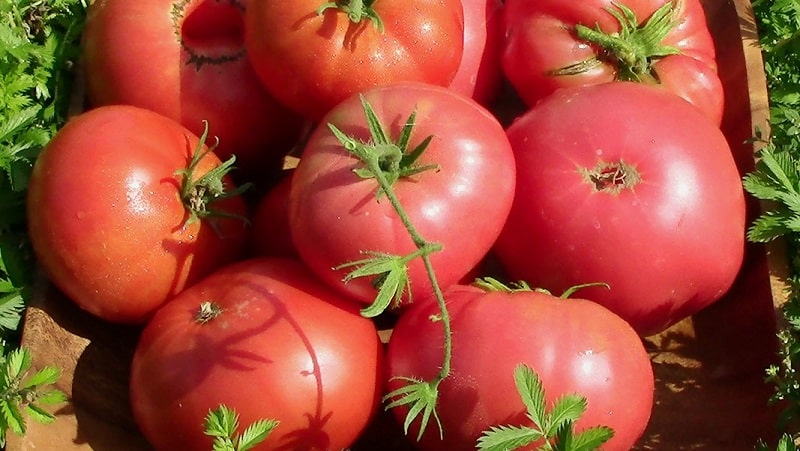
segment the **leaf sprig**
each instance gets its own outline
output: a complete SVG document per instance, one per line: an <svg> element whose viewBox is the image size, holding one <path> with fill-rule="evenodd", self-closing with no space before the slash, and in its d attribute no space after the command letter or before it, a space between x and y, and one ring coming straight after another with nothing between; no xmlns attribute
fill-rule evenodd
<svg viewBox="0 0 800 451"><path fill-rule="evenodd" d="M31 354L23 348L17 348L12 350L0 360L0 446L5 446L8 429L19 435L24 435L27 429L26 424L26 417L44 424L52 423L55 419L54 415L42 406L62 403L67 401L66 395L59 390L49 387L57 381L60 375L60 369L53 367L44 367L31 374L32 360Z"/></svg>
<svg viewBox="0 0 800 451"><path fill-rule="evenodd" d="M208 412L205 421L205 434L214 438L212 451L246 451L252 449L266 439L279 424L279 421L270 419L260 419L252 423L239 434L239 413L225 405L221 404L215 409Z"/></svg>
<svg viewBox="0 0 800 451"><path fill-rule="evenodd" d="M574 429L575 422L583 415L588 405L585 398L576 394L567 394L560 397L547 409L543 384L533 369L525 364L520 364L515 368L514 375L515 384L525 406L528 419L532 422L532 426L518 426L502 425L492 427L478 439L477 449L488 451L509 451L537 443L539 451L588 451L595 450L612 438L614 433L612 429L605 426L599 426L588 428L576 433Z"/></svg>
<svg viewBox="0 0 800 451"><path fill-rule="evenodd" d="M442 249L441 244L430 242L421 236L394 192L393 185L398 179L426 171L439 169L437 165L419 165L418 160L431 141L431 136L425 138L415 148L409 148L410 138L415 125L416 112L412 112L401 131L400 135L394 142L367 100L361 95L361 101L371 138L371 142L361 142L347 135L332 124L327 125L345 149L361 162L362 166L353 171L362 178L375 179L378 184L376 199L386 197L399 217L416 247L415 251L406 256L395 256L380 252L367 252L367 258L354 262L345 263L342 267L356 266L345 278L346 281L358 277L372 277L372 282L378 291L374 303L361 311L364 316L377 316L388 308L392 301L399 302L408 291L407 263L416 258L421 258L432 287L440 312L440 321L444 331L443 361L437 376L428 381L405 377L397 378L407 383L383 396L387 409L408 405L409 409L404 422L405 434L415 419L420 418L420 427L417 439L421 438L431 418L435 419L441 435L442 429L436 410L439 385L450 373L452 351L450 317L429 256Z"/></svg>

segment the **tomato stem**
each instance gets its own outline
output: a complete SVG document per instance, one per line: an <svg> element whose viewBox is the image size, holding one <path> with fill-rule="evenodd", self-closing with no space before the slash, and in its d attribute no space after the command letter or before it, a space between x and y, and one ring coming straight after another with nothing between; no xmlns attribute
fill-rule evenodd
<svg viewBox="0 0 800 451"><path fill-rule="evenodd" d="M331 123L327 125L346 150L362 161L363 166L353 171L361 177L375 179L378 185L377 196L386 196L411 238L417 250L402 257L379 254L374 258L346 265L364 265L348 275L347 279L354 275L378 274L379 292L373 305L365 309L371 316L383 311L388 302L388 295L384 289L388 279L390 288L395 291L394 297L398 297L397 286L406 287L405 271L409 261L418 257L422 260L440 311L439 320L442 324L444 337L442 364L436 377L429 381L422 381L411 378L403 378L408 384L386 395L383 400L391 400L386 408L411 404L405 423L406 433L410 423L421 413L422 417L418 439L422 436L428 420L432 414L439 424L440 435L443 431L435 409L438 397L438 385L450 375L452 355L452 336L450 316L430 256L443 248L441 244L427 241L412 222L394 190L394 183L400 178L431 169L438 169L438 165L418 165L417 161L432 140L432 136L427 137L413 149L408 149L412 130L415 123L416 111L412 112L396 141L392 141L368 101L362 95L361 100L372 139L371 143L362 143L345 134ZM360 271L365 265L370 269Z"/></svg>
<svg viewBox="0 0 800 451"><path fill-rule="evenodd" d="M635 13L626 5L612 1L612 6L605 10L619 22L620 31L616 33L606 33L597 25L594 29L578 23L575 27L576 34L580 39L601 47L604 53L600 58L610 58L616 62L618 70L617 79L628 81L638 81L657 80L652 69L652 62L658 58L681 53L678 48L661 43L677 24L675 4L670 0L653 13L646 23L640 26ZM573 74L580 69L593 67L597 61L586 61L551 72L557 75Z"/></svg>
<svg viewBox="0 0 800 451"><path fill-rule="evenodd" d="M205 146L209 129L207 121L203 121L204 129L187 167L176 170L174 174L183 177L180 190L180 196L188 213L185 224L189 224L208 217L220 217L237 218L247 222L247 218L211 208L213 203L226 198L237 196L250 188L251 184L244 184L230 191L223 178L232 170L235 159L233 155L226 161L196 178L196 171L200 161L214 150L218 144L218 138L213 146Z"/></svg>
<svg viewBox="0 0 800 451"><path fill-rule="evenodd" d="M359 24L364 20L370 20L375 28L381 33L385 32L382 20L372 6L375 0L337 0L324 3L317 10L317 14L321 15L326 11L330 9L337 9L347 14L350 21L355 24Z"/></svg>

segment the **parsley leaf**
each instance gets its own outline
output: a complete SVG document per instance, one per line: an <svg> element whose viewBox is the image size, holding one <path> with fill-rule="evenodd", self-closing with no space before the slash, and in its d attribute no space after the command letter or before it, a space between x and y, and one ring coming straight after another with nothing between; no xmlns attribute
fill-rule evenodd
<svg viewBox="0 0 800 451"><path fill-rule="evenodd" d="M545 451L590 451L595 450L613 437L613 429L603 426L591 427L576 433L573 425L583 414L588 406L585 398L576 394L566 394L555 400L548 411L543 384L533 369L522 363L515 368L514 375L515 384L525 406L528 417L533 426L517 426L503 425L491 427L478 440L477 449L487 451L506 451L521 448L539 442L537 449Z"/></svg>
<svg viewBox="0 0 800 451"><path fill-rule="evenodd" d="M66 120L80 47L79 42L87 5L86 0L3 0L0 4L0 341L14 341L18 338L21 315L32 291L34 258L30 249L25 218L25 194L28 181L36 156Z"/></svg>

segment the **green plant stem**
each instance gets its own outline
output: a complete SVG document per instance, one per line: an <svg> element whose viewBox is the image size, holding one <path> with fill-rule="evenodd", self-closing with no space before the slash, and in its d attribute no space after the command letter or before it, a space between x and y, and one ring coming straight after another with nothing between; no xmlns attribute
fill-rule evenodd
<svg viewBox="0 0 800 451"><path fill-rule="evenodd" d="M431 243L424 239L415 227L395 193L392 184L386 176L381 166L380 156L375 152L364 152L364 155L358 155L371 173L373 174L381 189L398 215L402 223L411 236L412 240L420 252L420 257L423 262L435 296L440 312L440 320L442 324L444 336L443 362L439 372L432 382L436 386L449 375L451 366L452 353L451 327L449 314L443 294L430 259L430 255L433 251L441 249L441 245Z"/></svg>

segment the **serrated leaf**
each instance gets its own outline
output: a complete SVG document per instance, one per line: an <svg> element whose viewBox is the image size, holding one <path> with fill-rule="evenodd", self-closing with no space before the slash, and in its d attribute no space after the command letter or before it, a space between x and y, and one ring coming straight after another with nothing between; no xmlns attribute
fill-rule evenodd
<svg viewBox="0 0 800 451"><path fill-rule="evenodd" d="M243 431L238 440L237 451L246 451L253 448L265 440L280 423L276 420L261 419L252 423Z"/></svg>
<svg viewBox="0 0 800 451"><path fill-rule="evenodd" d="M10 429L16 433L21 435L25 433L26 428L24 419L17 405L10 401L0 400L0 412L8 427Z"/></svg>
<svg viewBox="0 0 800 451"><path fill-rule="evenodd" d="M477 449L485 451L505 451L517 449L531 444L544 438L543 434L539 431L532 428L525 427L495 426L484 432L478 440Z"/></svg>
<svg viewBox="0 0 800 451"><path fill-rule="evenodd" d="M542 429L543 425L547 423L545 395L543 384L533 369L529 365L521 364L514 369L514 379L516 387L529 416L536 426Z"/></svg>
<svg viewBox="0 0 800 451"><path fill-rule="evenodd" d="M29 352L22 348L18 348L11 351L6 358L4 365L4 374L5 378L4 383L4 388L12 388L16 383L18 378L26 371L30 368L31 362L31 357Z"/></svg>
<svg viewBox="0 0 800 451"><path fill-rule="evenodd" d="M31 403L25 406L25 411L29 418L42 424L50 424L55 420L55 416L51 413L36 404Z"/></svg>
<svg viewBox="0 0 800 451"><path fill-rule="evenodd" d="M236 412L225 405L220 405L215 409L211 410L207 413L205 421L205 434L216 437L232 437L238 427L238 415Z"/></svg>
<svg viewBox="0 0 800 451"><path fill-rule="evenodd" d="M548 436L554 435L557 430L563 427L563 425L573 423L584 414L588 403L584 397L574 394L566 394L556 400L552 407L548 416L548 425L543 427L544 433Z"/></svg>
<svg viewBox="0 0 800 451"><path fill-rule="evenodd" d="M48 405L64 403L68 401L67 395L63 392L59 390L48 390L50 391L40 392L37 394L36 401L39 404L43 404Z"/></svg>
<svg viewBox="0 0 800 451"><path fill-rule="evenodd" d="M599 448L614 436L614 431L610 427L600 426L586 429L577 433L573 433L571 438L573 449L575 451L592 451Z"/></svg>
<svg viewBox="0 0 800 451"><path fill-rule="evenodd" d="M21 385L21 388L30 388L38 386L54 384L60 376L60 369L52 366L47 366L34 373L33 375L26 377Z"/></svg>

